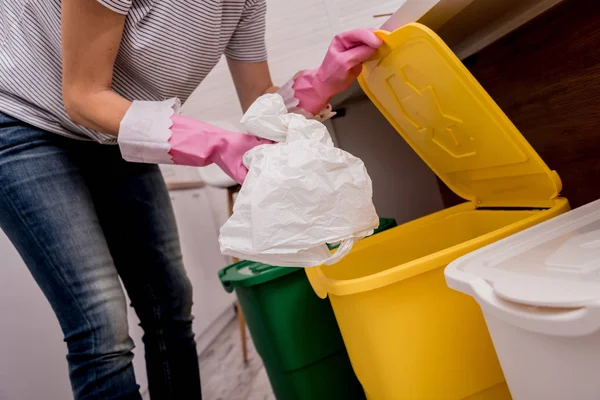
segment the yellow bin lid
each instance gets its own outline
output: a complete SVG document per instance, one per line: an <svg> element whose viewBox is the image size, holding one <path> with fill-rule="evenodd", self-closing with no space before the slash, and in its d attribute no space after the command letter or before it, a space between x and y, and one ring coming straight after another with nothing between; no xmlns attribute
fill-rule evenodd
<svg viewBox="0 0 600 400"><path fill-rule="evenodd" d="M549 168L502 111L443 41L433 31L422 25L413 22L393 32L377 31L384 43L374 58L364 64L359 83L371 100L400 134L447 186L464 199L475 202L480 207L535 207L548 208L552 206L562 187L559 176Z"/></svg>

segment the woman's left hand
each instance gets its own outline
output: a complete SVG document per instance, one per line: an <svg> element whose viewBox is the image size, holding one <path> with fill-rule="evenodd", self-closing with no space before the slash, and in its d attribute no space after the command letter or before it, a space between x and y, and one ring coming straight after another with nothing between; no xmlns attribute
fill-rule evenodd
<svg viewBox="0 0 600 400"><path fill-rule="evenodd" d="M362 63L370 58L382 44L381 39L376 36L373 31L365 29L356 29L335 36L331 43L324 59L320 67L314 70L301 71L289 82L281 88L279 92L289 106L290 111L298 112L312 116L317 116L327 107L331 97L346 90L359 75L362 68Z"/></svg>

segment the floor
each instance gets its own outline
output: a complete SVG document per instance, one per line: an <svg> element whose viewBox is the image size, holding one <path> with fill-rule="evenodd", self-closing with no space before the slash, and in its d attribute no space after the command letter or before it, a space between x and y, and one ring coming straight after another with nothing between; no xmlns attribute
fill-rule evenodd
<svg viewBox="0 0 600 400"><path fill-rule="evenodd" d="M248 363L244 365L242 358L240 336L237 320L233 320L222 333L200 356L201 375L204 400L275 400L262 362L248 334Z"/></svg>

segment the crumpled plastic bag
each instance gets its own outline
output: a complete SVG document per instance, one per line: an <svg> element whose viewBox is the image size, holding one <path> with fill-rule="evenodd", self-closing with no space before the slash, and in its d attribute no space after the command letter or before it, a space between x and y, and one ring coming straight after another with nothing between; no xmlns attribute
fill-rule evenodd
<svg viewBox="0 0 600 400"><path fill-rule="evenodd" d="M306 267L336 263L350 251L355 242L373 233L379 222L372 200L372 182L361 160L334 146L326 127L321 123L296 114L288 113L281 97L276 94L269 94L261 97L252 105L241 120L242 125L251 134L278 142L277 144L256 147L245 154L243 161L249 172L234 205L233 214L221 229L219 238L221 254L277 266ZM340 244L337 252L332 253L326 244Z"/></svg>

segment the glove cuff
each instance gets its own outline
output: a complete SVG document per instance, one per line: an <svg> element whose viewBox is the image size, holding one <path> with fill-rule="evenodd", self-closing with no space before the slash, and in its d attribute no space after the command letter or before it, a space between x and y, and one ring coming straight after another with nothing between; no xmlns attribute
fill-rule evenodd
<svg viewBox="0 0 600 400"><path fill-rule="evenodd" d="M118 143L123 159L131 162L161 164L174 164L170 153L171 147L169 140L172 134L171 130L172 122L171 117L175 114L179 114L180 102L176 97L165 101L134 101L121 121L118 137Z"/></svg>

